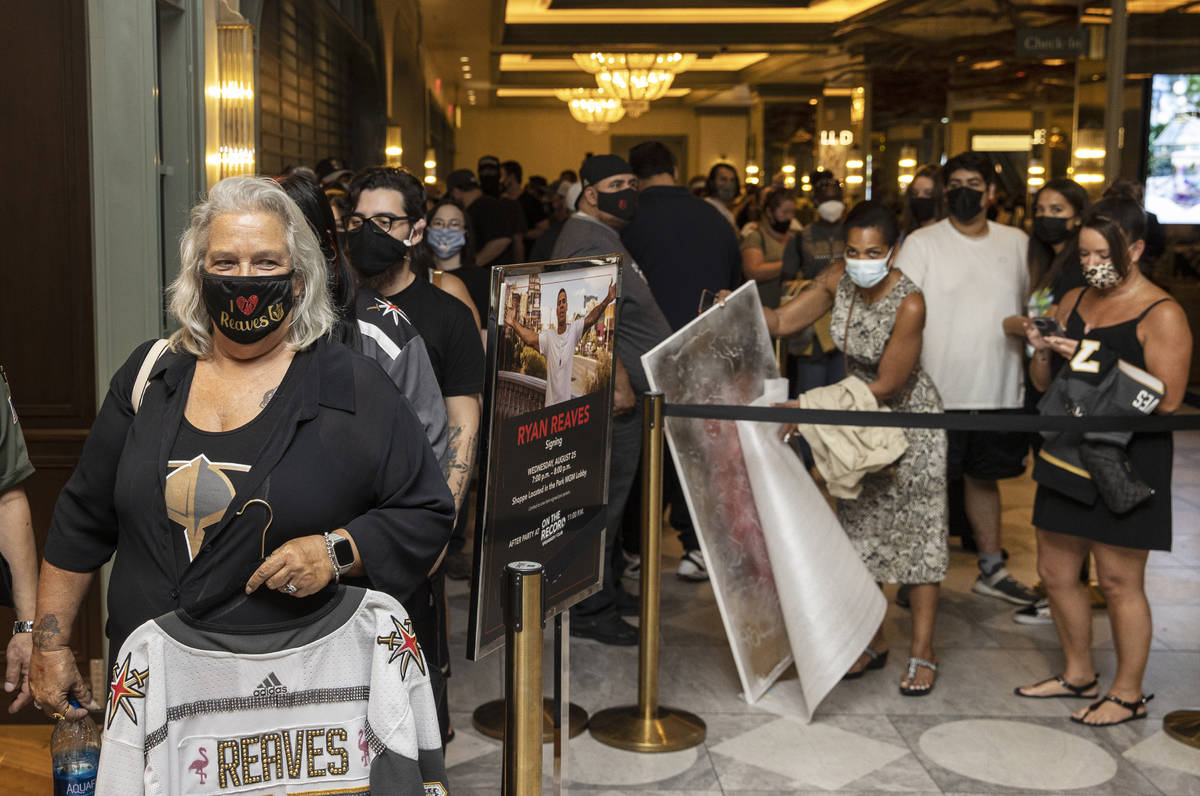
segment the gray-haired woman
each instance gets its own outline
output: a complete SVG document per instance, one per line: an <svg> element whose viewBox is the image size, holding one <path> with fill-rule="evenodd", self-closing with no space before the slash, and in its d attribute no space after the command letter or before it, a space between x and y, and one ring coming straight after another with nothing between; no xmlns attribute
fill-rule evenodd
<svg viewBox="0 0 1200 796"><path fill-rule="evenodd" d="M170 289L171 309L180 326L158 359L150 341L139 347L116 373L76 469L57 503L46 547L37 605L31 685L36 700L47 713L83 715L67 705L68 695L85 705L92 700L69 648L70 631L95 571L118 551L108 591L110 654L140 623L176 609L227 626L254 626L309 614L323 606L342 576L404 599L425 576L449 537L454 505L419 422L403 396L376 364L327 339L335 318L325 284L325 265L317 241L299 209L275 182L261 178L229 178L218 183L195 209L181 243L181 271Z"/></svg>

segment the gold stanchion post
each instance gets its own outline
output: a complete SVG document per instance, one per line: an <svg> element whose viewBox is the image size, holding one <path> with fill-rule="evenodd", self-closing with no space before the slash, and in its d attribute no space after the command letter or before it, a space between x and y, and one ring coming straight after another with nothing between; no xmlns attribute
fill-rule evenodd
<svg viewBox="0 0 1200 796"><path fill-rule="evenodd" d="M648 393L644 399L641 596L638 695L638 704L607 709L592 715L589 725L590 732L600 742L621 749L642 752L662 752L686 749L702 743L706 736L706 724L693 713L658 705L658 694L661 563L660 554L663 509L662 500L662 481L664 446L663 393Z"/></svg>
<svg viewBox="0 0 1200 796"><path fill-rule="evenodd" d="M542 607L542 566L534 562L512 562L505 567L505 590L506 637L505 730L503 748L503 796L536 796L541 793L542 775L542 658L543 636Z"/></svg>

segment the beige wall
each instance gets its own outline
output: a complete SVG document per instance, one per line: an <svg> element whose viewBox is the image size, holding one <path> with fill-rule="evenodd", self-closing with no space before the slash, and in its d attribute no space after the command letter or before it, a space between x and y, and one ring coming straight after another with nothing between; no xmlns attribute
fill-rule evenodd
<svg viewBox="0 0 1200 796"><path fill-rule="evenodd" d="M590 134L583 125L573 120L566 107L496 108L463 107L462 126L458 131L454 168L474 168L480 155L493 154L502 160L514 159L521 163L527 175L540 174L553 181L564 168L577 169L587 153L610 153L610 134L625 136L687 136L688 142L687 174L705 173L716 159L726 158L741 168L744 164L748 121L744 115L698 115L689 107L655 107L637 119L627 117L603 134Z"/></svg>

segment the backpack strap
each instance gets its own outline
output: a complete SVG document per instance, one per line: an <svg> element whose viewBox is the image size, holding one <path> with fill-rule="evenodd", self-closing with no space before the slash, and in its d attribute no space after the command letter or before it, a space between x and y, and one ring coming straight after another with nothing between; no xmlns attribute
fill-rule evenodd
<svg viewBox="0 0 1200 796"><path fill-rule="evenodd" d="M151 346L146 355L137 374L130 397L134 414L136 415L149 384L150 374L154 366L169 346L169 339L159 339Z"/></svg>

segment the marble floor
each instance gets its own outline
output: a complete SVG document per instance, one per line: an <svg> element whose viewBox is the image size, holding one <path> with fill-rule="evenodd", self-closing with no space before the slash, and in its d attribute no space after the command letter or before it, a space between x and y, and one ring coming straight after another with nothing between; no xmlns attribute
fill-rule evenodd
<svg viewBox="0 0 1200 796"><path fill-rule="evenodd" d="M1161 718L1172 709L1200 706L1200 431L1177 434L1174 488L1174 552L1150 555L1146 581L1155 624L1145 689L1157 697L1149 705L1149 719L1107 729L1087 728L1067 720L1080 701L1019 699L1011 689L1061 670L1054 627L1014 624L1011 605L970 593L975 571L974 556L952 548L950 571L942 592L936 642L941 667L935 692L923 698L906 698L897 693L910 621L908 612L889 603L885 627L894 651L886 668L834 688L807 725L787 714L787 694L796 687L794 672L786 675L755 705L745 703L710 586L683 582L674 575L679 549L672 532L664 536L660 703L698 713L707 724L707 740L697 748L674 753L636 754L603 746L585 732L569 743L567 789L594 794L735 794L757 796L845 791L860 794L1154 794L1200 796L1200 751L1172 740L1161 729ZM502 696L503 652L473 663L464 659L468 595L466 581L450 582L453 667L449 698L457 736L446 752L451 784L459 796L500 793L502 744L477 733L470 724L474 707ZM589 712L636 702L637 649L574 639L571 646L571 699ZM1033 533L1029 525L1034 487L1027 477L1003 483L1004 545L1012 555L1008 567L1027 584L1036 581ZM1094 613L1094 645L1103 688L1116 666L1105 612ZM545 745L545 793L551 793L551 745Z"/></svg>

